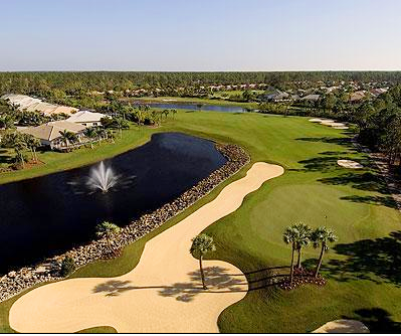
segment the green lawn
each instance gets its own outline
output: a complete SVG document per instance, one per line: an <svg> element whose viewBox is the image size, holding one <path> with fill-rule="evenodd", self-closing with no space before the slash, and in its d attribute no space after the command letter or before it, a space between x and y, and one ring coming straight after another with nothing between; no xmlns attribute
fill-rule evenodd
<svg viewBox="0 0 401 336"><path fill-rule="evenodd" d="M356 172L338 167L336 161L341 158L355 159L368 166L369 162L363 154L356 153L343 132L309 122L307 118L259 115L255 113L243 114L191 112L179 112L174 121L171 117L164 126L154 130L144 129L137 132L147 132L142 137L134 138L140 143L148 139L152 131L180 131L220 141L235 142L241 145L251 154L253 162L260 161L279 163L286 168L286 174L267 183L261 189L247 197L240 209L209 227L206 231L213 236L218 248L211 257L231 262L246 273L252 289L242 301L226 309L219 318L218 324L222 332L303 332L310 331L331 320L347 317L362 320L375 332L400 331L401 307L398 303L401 298L401 275L397 272L401 254L399 227L401 217L383 183L371 167ZM335 230L340 239L326 256L323 273L328 280L326 287L304 286L289 293L266 285L266 278L287 270L278 268L289 264L290 248L282 242L282 234L285 227L301 220L312 226L327 225ZM224 185L155 232L126 248L121 258L114 261L94 263L78 271L73 277L94 276L114 276L122 274L136 266L146 241L175 223L203 204L215 197ZM7 331L9 302L0 304L0 327ZM305 265L314 266L319 252L310 247L304 253ZM131 137L136 130L126 131L125 138Z"/></svg>

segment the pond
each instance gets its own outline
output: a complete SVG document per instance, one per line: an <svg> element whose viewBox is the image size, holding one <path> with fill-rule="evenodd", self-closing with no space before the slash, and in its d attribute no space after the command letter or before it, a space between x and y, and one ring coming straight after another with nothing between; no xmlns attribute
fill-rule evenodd
<svg viewBox="0 0 401 336"><path fill-rule="evenodd" d="M225 158L216 150L212 142L178 133L154 134L150 142L141 147L104 161L104 166L112 168L117 178L117 184L106 193L91 190L88 184L89 177L92 171L99 167L99 163L84 167L23 181L0 185L0 202L1 206L0 229L0 274L17 267L31 264L58 253L64 252L72 247L89 241L95 237L95 226L105 220L124 226L144 213L152 211L171 201L219 168L226 162Z"/></svg>
<svg viewBox="0 0 401 336"><path fill-rule="evenodd" d="M203 111L226 112L237 113L241 113L248 112L248 110L244 108L239 106L221 105L203 104L199 106L195 103L189 103L167 102L142 102L144 101L139 102L137 101L132 104L138 106L143 105L147 105L153 108L168 109L176 109L193 110L197 110L201 109Z"/></svg>

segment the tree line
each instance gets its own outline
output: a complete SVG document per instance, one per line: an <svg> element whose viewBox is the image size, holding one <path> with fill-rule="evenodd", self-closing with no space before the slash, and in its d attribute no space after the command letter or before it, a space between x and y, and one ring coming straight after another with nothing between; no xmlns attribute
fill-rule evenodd
<svg viewBox="0 0 401 336"><path fill-rule="evenodd" d="M131 90L135 88L148 88L191 87L198 85L230 84L263 83L276 87L291 83L298 86L308 86L308 83L324 82L326 83L344 81L388 83L393 85L401 82L401 72L382 72L378 71L364 72L331 71L323 72L104 72L0 72L0 95L7 93L17 93L40 96L46 98L51 98L55 100L63 99L67 96L76 96L89 91L99 91L103 92L109 90L120 91Z"/></svg>
<svg viewBox="0 0 401 336"><path fill-rule="evenodd" d="M362 144L366 145L372 149L383 152L387 157L389 164L401 167L401 85L397 85L392 88L386 93L380 96L373 101L367 101L360 106L350 118L350 120L356 123L359 129L359 140Z"/></svg>

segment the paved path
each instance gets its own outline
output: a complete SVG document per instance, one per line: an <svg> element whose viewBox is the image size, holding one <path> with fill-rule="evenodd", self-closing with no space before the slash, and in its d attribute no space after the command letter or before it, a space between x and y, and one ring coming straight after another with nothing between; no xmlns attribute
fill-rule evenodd
<svg viewBox="0 0 401 336"><path fill-rule="evenodd" d="M282 167L265 163L255 163L245 177L232 183L224 188L216 199L205 205L177 224L154 238L147 243L138 266L126 275L114 278L92 278L67 280L41 287L28 293L15 302L10 311L10 326L18 332L63 332L68 333L98 326L112 326L119 332L218 332L217 321L219 315L227 307L242 299L246 294L248 287L246 279L240 270L228 263L219 261L208 261L204 263L209 290L202 291L197 259L196 261L190 254L191 239L217 220L233 212L240 207L245 196L261 187L264 182L281 175L284 171Z"/></svg>

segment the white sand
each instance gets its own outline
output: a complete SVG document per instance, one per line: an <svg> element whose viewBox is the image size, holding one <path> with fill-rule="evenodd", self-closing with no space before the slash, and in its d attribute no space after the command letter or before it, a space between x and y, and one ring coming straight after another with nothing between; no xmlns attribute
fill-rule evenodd
<svg viewBox="0 0 401 336"><path fill-rule="evenodd" d="M357 162L349 160L338 160L337 163L340 167L341 166L345 168L352 169L362 169L363 167L363 165Z"/></svg>
<svg viewBox="0 0 401 336"><path fill-rule="evenodd" d="M371 332L369 330L362 322L353 320L338 320L327 323L321 327L312 332L314 333L367 333Z"/></svg>
<svg viewBox="0 0 401 336"><path fill-rule="evenodd" d="M319 123L322 125L332 127L339 130L344 130L349 129L349 127L345 125L347 124L337 122L331 119L324 119L318 118L314 118L309 120L310 122Z"/></svg>
<svg viewBox="0 0 401 336"><path fill-rule="evenodd" d="M15 302L10 311L9 320L11 328L19 332L62 332L69 333L97 326L112 326L119 332L200 332L205 333L218 332L217 321L219 315L227 307L242 299L246 294L248 287L246 279L240 270L228 263L219 261L204 261L209 290L202 291L198 263L190 254L191 239L217 220L233 212L240 207L245 196L261 187L265 181L280 176L285 171L280 166L263 163L255 163L245 177L230 184L223 189L216 199L205 205L177 224L154 238L147 243L139 264L134 270L123 276L115 278L95 278L67 280L41 287L28 293Z"/></svg>

